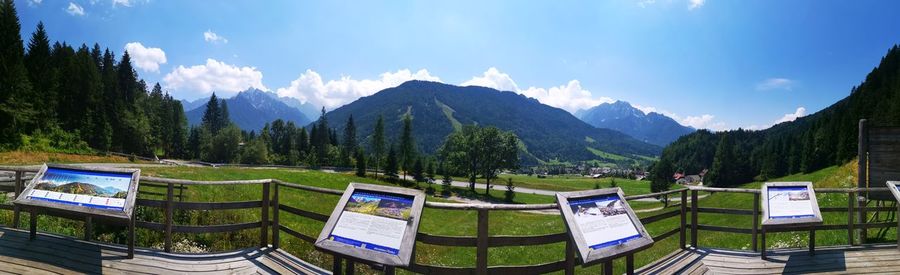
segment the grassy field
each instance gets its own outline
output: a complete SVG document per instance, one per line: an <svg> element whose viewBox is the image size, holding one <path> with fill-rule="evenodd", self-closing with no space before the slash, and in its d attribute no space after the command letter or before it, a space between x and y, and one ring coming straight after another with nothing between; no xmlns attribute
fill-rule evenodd
<svg viewBox="0 0 900 275"><path fill-rule="evenodd" d="M551 175L544 178L539 178L535 175L530 176L519 174L501 174L497 179L492 181L492 184L499 185L505 185L507 179L511 178L515 186L520 187L557 191L574 191L594 189L598 184L600 188L609 188L613 186L613 180L616 186L622 188L623 192L628 195L637 195L650 193L650 182L619 178L602 178L596 179L579 175ZM485 183L484 179L478 179L478 183ZM679 188L676 184L672 189Z"/></svg>
<svg viewBox="0 0 900 275"><path fill-rule="evenodd" d="M0 152L0 164L5 165L28 165L48 163L125 163L132 162L127 157L113 156L86 155L40 152L16 151L9 151L7 152Z"/></svg>
<svg viewBox="0 0 900 275"><path fill-rule="evenodd" d="M387 184L370 178L361 178L350 175L291 169L180 168L144 168L141 174L165 177L199 180L225 180L271 178L307 185L342 190L351 182ZM559 216L524 212L492 211L490 217L490 235L534 235L564 232L564 227ZM476 213L472 211L426 209L419 231L430 234L457 236L476 236ZM512 265L535 264L561 260L564 254L564 243L538 246L490 248L489 265ZM262 194L259 186L190 186L184 193L184 201L212 202L258 200ZM259 230L246 230L241 232L228 233L176 235L175 240L187 240L212 252L254 246L258 241ZM440 247L418 243L416 257L418 263L447 266L475 266L475 248ZM194 211L176 213L177 224L201 225L254 222L259 220L260 212L248 210L228 210L224 211ZM771 181L814 181L817 187L844 187L852 185L855 165L851 163L840 167L830 167L807 175L793 175ZM328 215L338 200L337 196L285 189L281 191L280 203ZM700 233L699 245L703 247L750 249L750 235L709 232ZM700 207L710 207L748 209L752 207L753 194L715 193L701 200ZM330 267L330 257L314 250L312 246L282 233L282 247L300 257L320 266ZM678 235L656 243L653 247L635 256L636 266L642 266L677 249ZM43 217L39 221L40 230L66 235L81 236L81 222ZM700 224L747 228L752 225L752 216L732 216L701 213ZM313 237L318 236L323 223L283 213L281 220L283 225ZM769 248L805 247L806 233L799 232L769 234ZM819 231L816 242L820 246L846 244L847 231ZM678 227L679 220L677 216L646 226L651 235L658 235ZM139 246L161 247L162 235L158 232L138 230ZM820 207L846 207L846 195L831 195L819 194ZM113 232L94 236L101 240L112 242L125 241L118 228L96 228L98 232ZM515 203L545 203L554 201L550 196L519 194ZM143 220L162 222L162 212L140 207L137 215ZM873 229L870 233L870 242L892 241L893 229L881 232ZM846 224L846 213L825 213L826 224ZM660 202L630 202L635 209L660 208ZM594 188L592 179L569 179L567 184ZM479 199L490 199L481 194L454 188L459 196ZM534 184L557 185L567 179L552 178L542 182L528 181ZM639 213L639 216L649 216L677 209L677 205L665 209ZM626 189L628 182L617 183L629 195L648 190ZM8 223L10 219L9 211L0 211L0 222ZM597 266L586 269L579 268L578 273L599 273ZM141 191L164 193L164 189L144 186ZM624 262L620 260L616 262L616 272L624 272ZM747 183L744 188L758 188L761 183ZM161 196L142 194L142 198L161 199ZM447 201L442 198L429 196L428 201ZM359 272L372 273L360 267Z"/></svg>

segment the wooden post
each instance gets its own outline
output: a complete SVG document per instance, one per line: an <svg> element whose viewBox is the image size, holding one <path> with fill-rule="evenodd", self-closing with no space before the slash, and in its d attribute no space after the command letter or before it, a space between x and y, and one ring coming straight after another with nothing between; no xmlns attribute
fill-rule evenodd
<svg viewBox="0 0 900 275"><path fill-rule="evenodd" d="M33 241L36 237L36 232L37 222L38 216L36 208L31 208L30 211L30 218L29 225L30 223L29 239Z"/></svg>
<svg viewBox="0 0 900 275"><path fill-rule="evenodd" d="M262 186L262 197L261 218L260 241L260 247L263 248L267 246L268 238L269 212L270 197L269 190L270 186L270 182L265 182Z"/></svg>
<svg viewBox="0 0 900 275"><path fill-rule="evenodd" d="M395 267L391 266L385 266L384 269L384 274L387 275L395 275Z"/></svg>
<svg viewBox="0 0 900 275"><path fill-rule="evenodd" d="M698 190L691 190L691 217L692 215L691 222L691 243L692 247L697 248L698 246L698 222L699 224L698 217Z"/></svg>
<svg viewBox="0 0 900 275"><path fill-rule="evenodd" d="M280 245L280 223L279 219L280 215L279 206L279 184L275 181L274 188L274 197L272 200L274 209L273 210L273 215L272 238L272 244L274 249L278 249Z"/></svg>
<svg viewBox="0 0 900 275"><path fill-rule="evenodd" d="M346 264L345 271L347 275L353 275L355 272L355 265L353 260L349 258L346 260Z"/></svg>
<svg viewBox="0 0 900 275"><path fill-rule="evenodd" d="M173 183L168 183L167 186L166 200L165 223L165 229L164 252L172 252L172 238L174 207L173 197L174 189L173 191L174 185Z"/></svg>
<svg viewBox="0 0 900 275"><path fill-rule="evenodd" d="M766 245L767 247L766 240L766 226L763 225L761 228L760 238L761 240L760 252L762 261L763 260L767 260L766 253Z"/></svg>
<svg viewBox="0 0 900 275"><path fill-rule="evenodd" d="M758 251L758 230L760 219L759 215L760 213L760 193L754 193L753 209L751 235L752 233L751 242L752 242L751 247L754 252Z"/></svg>
<svg viewBox="0 0 900 275"><path fill-rule="evenodd" d="M127 257L128 259L132 259L134 258L135 236L135 220L133 217L128 220L128 242Z"/></svg>
<svg viewBox="0 0 900 275"><path fill-rule="evenodd" d="M342 275L342 260L340 256L336 254L332 254L333 259L332 270L333 275Z"/></svg>
<svg viewBox="0 0 900 275"><path fill-rule="evenodd" d="M626 256L626 274L630 275L634 275L634 256L633 254L629 254L627 255Z"/></svg>
<svg viewBox="0 0 900 275"><path fill-rule="evenodd" d="M816 232L815 228L811 228L809 234L809 254L811 255L815 255L815 242L816 244L815 235Z"/></svg>
<svg viewBox="0 0 900 275"><path fill-rule="evenodd" d="M867 230L866 226L867 222L867 217L868 215L866 210L867 204L867 198L859 194L857 195L858 203L858 215L859 233L859 237L858 244L862 245L866 243L867 239Z"/></svg>
<svg viewBox="0 0 900 275"><path fill-rule="evenodd" d="M601 272L605 275L613 275L613 260L608 260L602 264L603 266L603 272Z"/></svg>
<svg viewBox="0 0 900 275"><path fill-rule="evenodd" d="M565 268L565 275L575 275L575 266L576 262L575 255L575 246L573 240L569 240L566 242L565 261L566 261Z"/></svg>
<svg viewBox="0 0 900 275"><path fill-rule="evenodd" d="M867 119L860 119L858 125L858 187L862 188L864 187L868 187L868 176L867 172L868 156L868 131L866 123ZM859 244L865 244L867 237L867 229L864 227L867 219L867 214L865 209L867 196L862 194L858 194L857 202L859 206L859 210L858 223L860 224L859 239Z"/></svg>
<svg viewBox="0 0 900 275"><path fill-rule="evenodd" d="M488 221L489 213L487 209L478 209L477 215L478 219L477 224L477 238L476 261L476 274L483 275L487 275L488 257L488 247L489 243L488 240L489 236L488 227Z"/></svg>
<svg viewBox="0 0 900 275"><path fill-rule="evenodd" d="M900 249L900 203L897 204L898 209L897 216L898 227L897 232L897 244L898 244L897 248Z"/></svg>
<svg viewBox="0 0 900 275"><path fill-rule="evenodd" d="M848 193L848 231L847 229L848 235L848 245L854 245L854 239L855 235L854 228L854 206L855 202L854 200L856 197L856 193L852 191ZM900 204L897 205L900 207ZM900 230L897 231L900 233ZM897 220L900 221L900 219ZM900 241L900 239L897 240Z"/></svg>
<svg viewBox="0 0 900 275"><path fill-rule="evenodd" d="M84 235L83 239L86 241L90 241L92 238L92 217L90 216L86 216L85 218L84 231Z"/></svg>
<svg viewBox="0 0 900 275"><path fill-rule="evenodd" d="M679 242L680 240L680 247L685 250L686 246L686 231L687 209L687 189L681 191L681 197L680 226L680 231L679 233L680 237Z"/></svg>
<svg viewBox="0 0 900 275"><path fill-rule="evenodd" d="M18 197L22 191L22 176L23 172L19 171L16 171L15 174L14 188L14 192L15 198L19 198ZM21 208L17 205L14 206L13 221L13 228L19 229L20 218L20 214Z"/></svg>

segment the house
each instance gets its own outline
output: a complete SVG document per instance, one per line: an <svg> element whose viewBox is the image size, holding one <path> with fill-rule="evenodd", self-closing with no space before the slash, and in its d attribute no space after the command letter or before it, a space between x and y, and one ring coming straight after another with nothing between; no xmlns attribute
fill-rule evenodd
<svg viewBox="0 0 900 275"><path fill-rule="evenodd" d="M699 175L686 175L688 176L684 176L676 181L677 184L686 185L702 185L702 177Z"/></svg>

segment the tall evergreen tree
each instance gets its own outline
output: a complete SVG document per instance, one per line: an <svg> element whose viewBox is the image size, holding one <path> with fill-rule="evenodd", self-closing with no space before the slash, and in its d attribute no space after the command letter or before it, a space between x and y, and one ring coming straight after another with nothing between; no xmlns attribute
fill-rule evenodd
<svg viewBox="0 0 900 275"><path fill-rule="evenodd" d="M366 175L366 159L365 154L363 148L359 147L361 148L357 148L355 155L356 161L356 176L361 177L365 177Z"/></svg>
<svg viewBox="0 0 900 275"><path fill-rule="evenodd" d="M24 58L24 62L29 74L29 79L33 87L34 92L41 95L41 100L33 100L35 110L43 122L38 127L46 128L55 125L57 99L58 71L51 59L51 48L49 38L42 22L39 22L28 44L28 50Z"/></svg>
<svg viewBox="0 0 900 275"><path fill-rule="evenodd" d="M379 170L381 167L381 161L383 156L385 152L385 146L384 125L383 118L380 114L376 122L371 141L371 146L373 154L373 165L375 169L375 175L377 179L378 168Z"/></svg>
<svg viewBox="0 0 900 275"><path fill-rule="evenodd" d="M396 151L394 145L391 145L386 158L385 173L389 180L396 180L398 177L398 173L399 165Z"/></svg>
<svg viewBox="0 0 900 275"><path fill-rule="evenodd" d="M408 171L412 170L417 155L415 142L412 135L412 119L411 115L406 115L403 119L403 126L400 139L400 162L402 166L404 173L404 179Z"/></svg>
<svg viewBox="0 0 900 275"><path fill-rule="evenodd" d="M356 152L357 143L356 138L356 128L353 120L353 116L350 115L346 124L344 128L344 135L342 140L341 153L341 166L349 167L351 163L350 156Z"/></svg>
<svg viewBox="0 0 900 275"><path fill-rule="evenodd" d="M220 119L219 101L214 92L208 101L207 100L206 108L202 117L202 125L207 128L212 134L216 134L220 129L221 124Z"/></svg>
<svg viewBox="0 0 900 275"><path fill-rule="evenodd" d="M20 24L14 4L12 0L3 0L0 4L0 144L17 144L19 133L28 133L33 128L37 114L31 102L33 98L32 87L23 61L24 51L23 42L20 35Z"/></svg>

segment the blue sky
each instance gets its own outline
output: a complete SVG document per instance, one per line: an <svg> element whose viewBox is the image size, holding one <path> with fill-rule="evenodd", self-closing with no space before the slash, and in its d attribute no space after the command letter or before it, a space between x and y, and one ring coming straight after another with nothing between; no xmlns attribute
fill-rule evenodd
<svg viewBox="0 0 900 275"><path fill-rule="evenodd" d="M861 82L891 46L900 42L900 1L755 1L685 0L604 1L282 1L42 0L16 0L26 42L39 20L44 22L52 40L65 41L74 45L99 43L120 55L128 47L141 77L150 83L159 82L178 99L196 99L214 92L227 96L253 86L331 109L410 79L425 79L514 90L570 112L613 100L626 100L646 111L663 112L690 126L715 129L762 128L793 117L813 113L848 95L851 87Z"/></svg>

